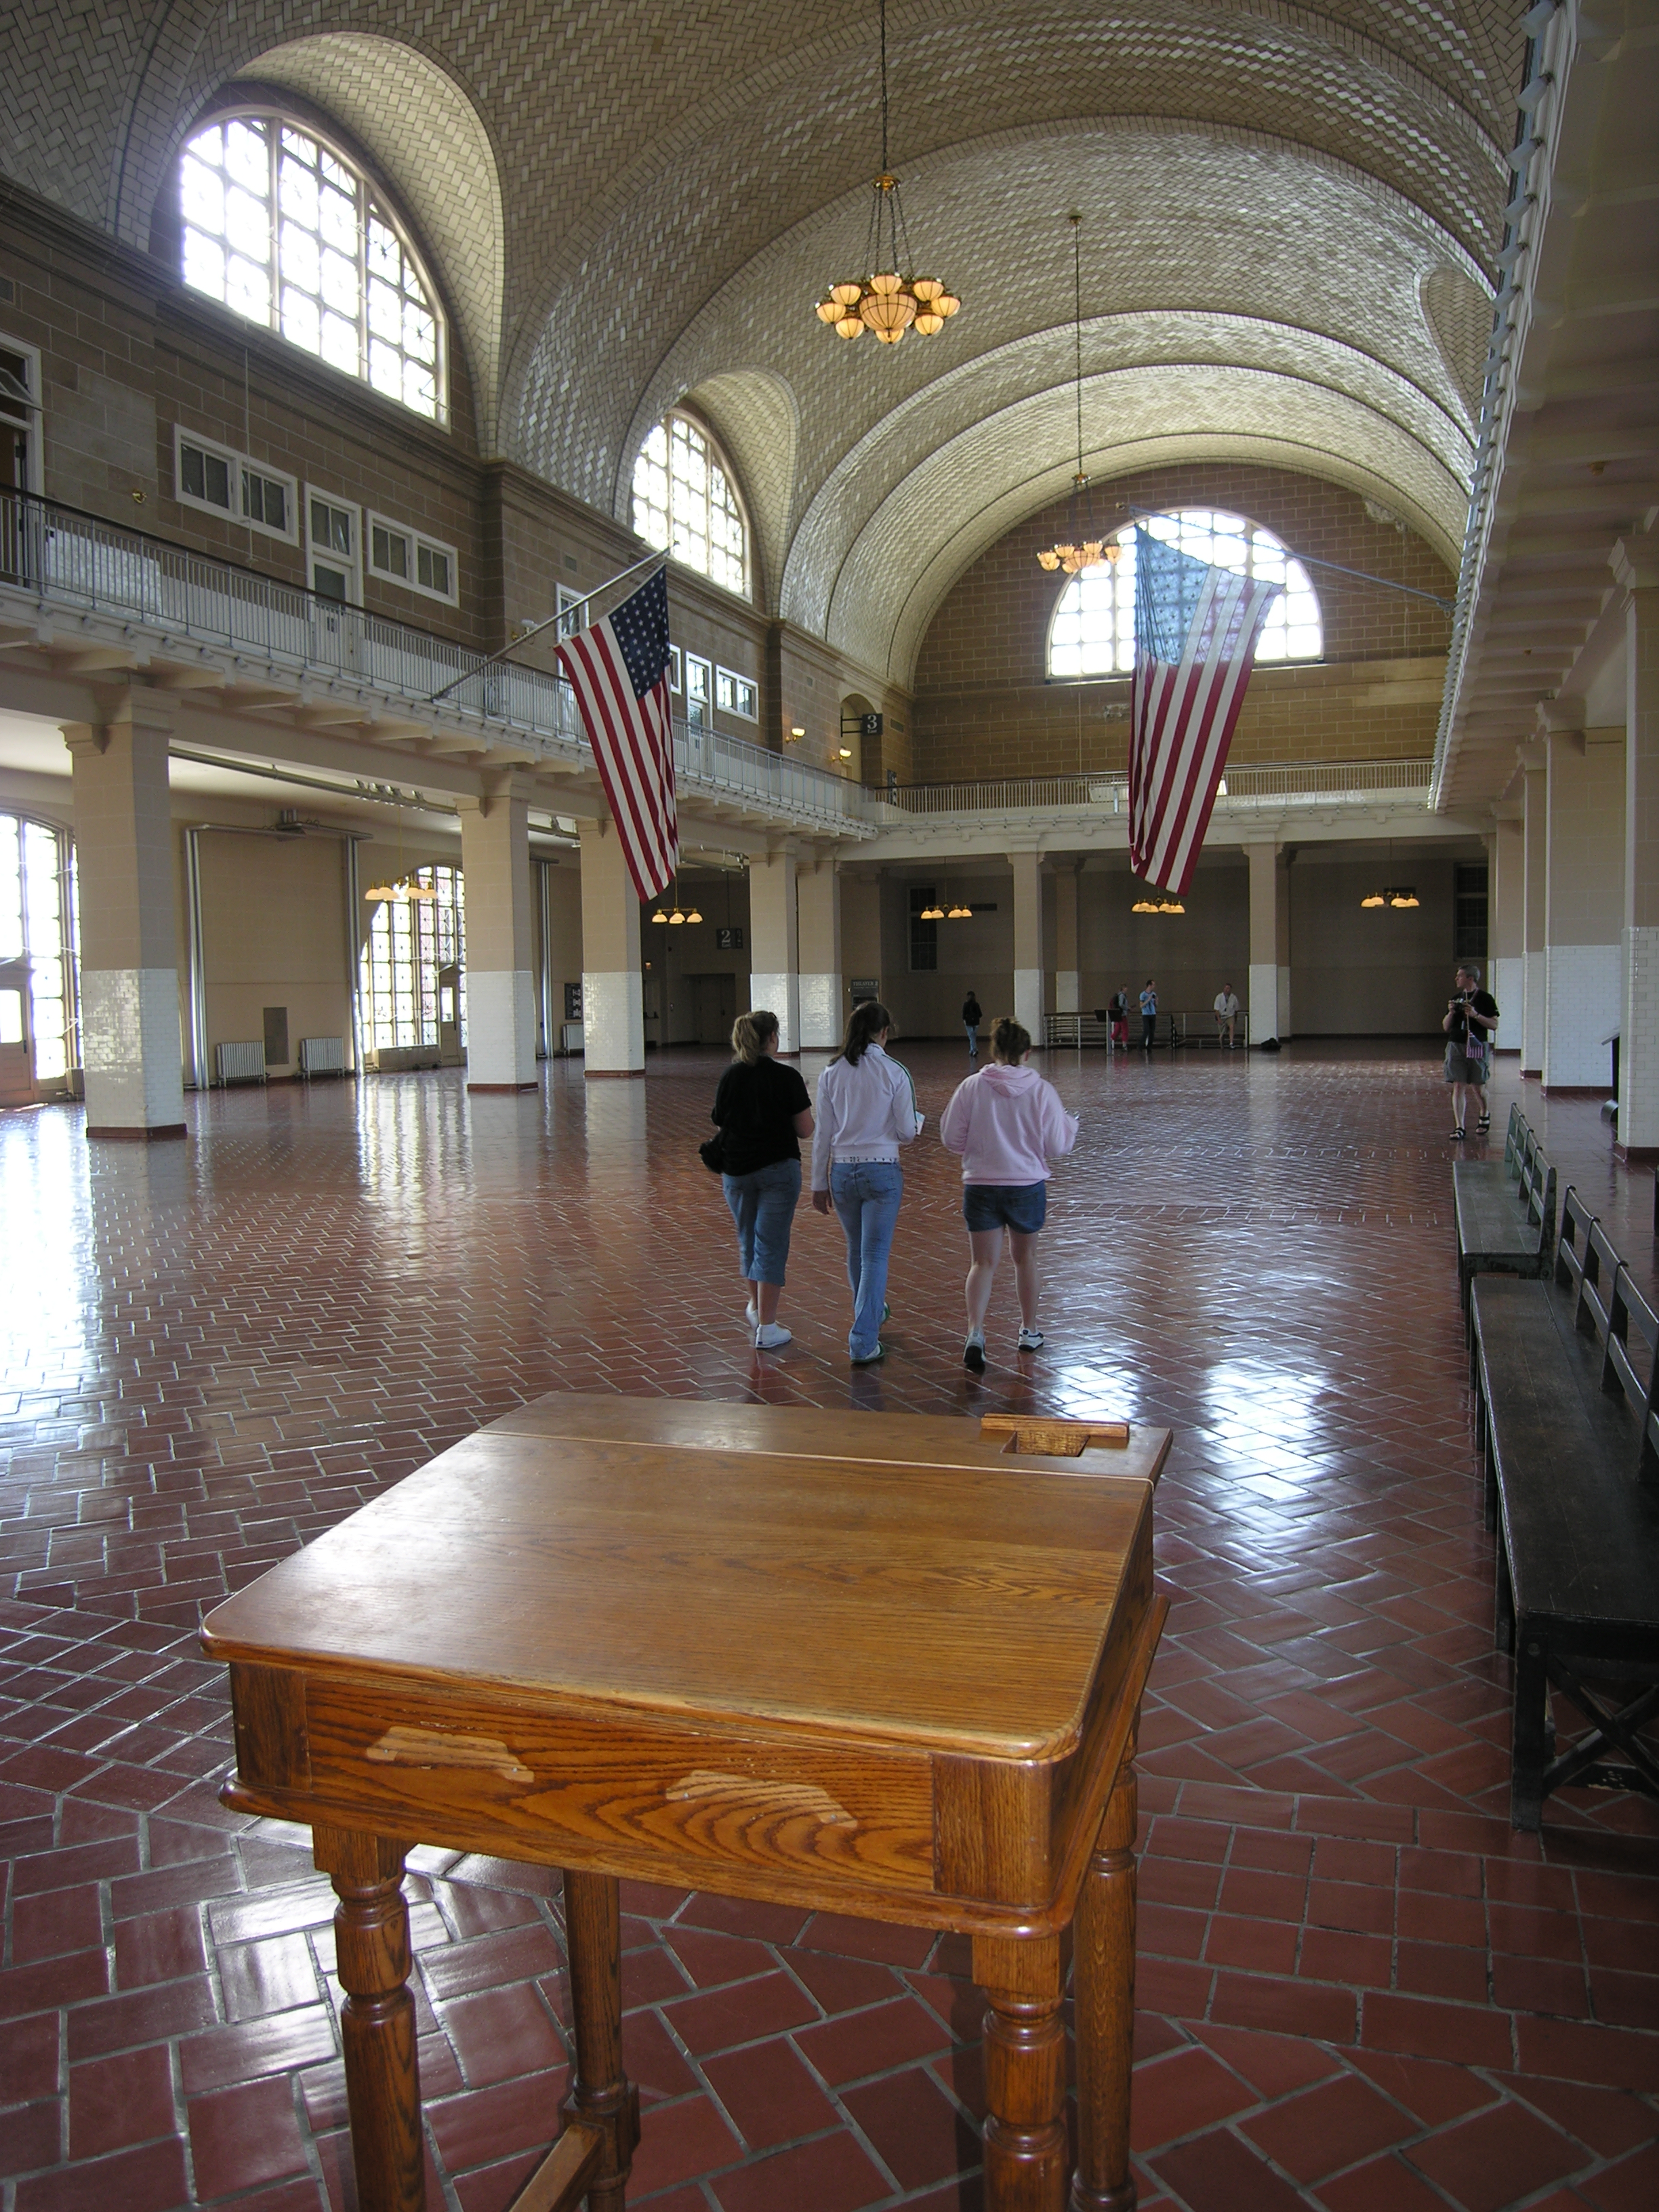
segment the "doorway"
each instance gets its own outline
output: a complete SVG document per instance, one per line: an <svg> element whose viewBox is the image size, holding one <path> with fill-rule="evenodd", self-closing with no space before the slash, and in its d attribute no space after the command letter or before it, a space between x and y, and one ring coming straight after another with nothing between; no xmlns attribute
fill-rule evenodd
<svg viewBox="0 0 1659 2212"><path fill-rule="evenodd" d="M688 975L682 980L691 993L696 1042L701 1044L728 1047L738 1008L737 978L734 972Z"/></svg>
<svg viewBox="0 0 1659 2212"><path fill-rule="evenodd" d="M465 1056L461 1038L459 1011L460 987L460 968L457 963L440 966L436 971L437 1028L441 1065L452 1066L464 1065Z"/></svg>
<svg viewBox="0 0 1659 2212"><path fill-rule="evenodd" d="M31 1104L34 1095L32 1054L27 1029L27 968L24 962L0 963L0 1108Z"/></svg>

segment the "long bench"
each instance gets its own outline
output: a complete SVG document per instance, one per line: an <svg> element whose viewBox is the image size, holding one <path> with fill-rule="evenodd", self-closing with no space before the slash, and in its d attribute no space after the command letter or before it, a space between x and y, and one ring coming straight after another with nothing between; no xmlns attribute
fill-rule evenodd
<svg viewBox="0 0 1659 2212"><path fill-rule="evenodd" d="M1458 1246L1460 1292L1464 1311L1468 1314L1470 1285L1477 1275L1497 1273L1528 1278L1547 1277L1553 1261L1557 1173L1525 1119L1512 1107L1503 1161L1455 1163L1453 1185Z"/></svg>
<svg viewBox="0 0 1659 2212"><path fill-rule="evenodd" d="M1565 1195L1553 1282L1486 1272L1472 1282L1470 1298L1480 1438L1485 1463L1488 1522L1498 1528L1496 1641L1513 1659L1511 1822L1536 1832L1549 1793L1569 1784L1625 1789L1659 1796L1659 1744L1644 1732L1659 1714L1659 1411L1654 1391L1659 1364L1659 1321L1600 1226L1571 1188ZM1557 1747L1552 1698L1559 1698L1587 1726Z"/></svg>

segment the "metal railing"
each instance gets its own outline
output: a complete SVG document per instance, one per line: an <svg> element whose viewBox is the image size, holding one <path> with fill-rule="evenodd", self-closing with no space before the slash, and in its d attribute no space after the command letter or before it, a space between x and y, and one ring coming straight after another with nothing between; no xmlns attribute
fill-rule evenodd
<svg viewBox="0 0 1659 2212"><path fill-rule="evenodd" d="M884 796L889 805L910 814L970 813L981 815L1029 810L1082 807L1121 815L1127 811L1127 777L1096 772L1038 778L920 784L892 787ZM1218 799L1218 806L1283 799L1347 798L1377 793L1426 792L1433 763L1425 757L1413 760L1272 763L1228 768Z"/></svg>
<svg viewBox="0 0 1659 2212"><path fill-rule="evenodd" d="M571 686L553 673L497 661L435 635L33 495L0 492L0 594L23 594L39 608L108 616L177 639L252 653L273 672L343 680L405 703L419 715L490 726L548 747L587 749ZM842 777L714 729L676 720L674 736L677 775L687 784L844 829L868 827L869 810L862 788ZM431 696L447 685L454 687L435 711Z"/></svg>

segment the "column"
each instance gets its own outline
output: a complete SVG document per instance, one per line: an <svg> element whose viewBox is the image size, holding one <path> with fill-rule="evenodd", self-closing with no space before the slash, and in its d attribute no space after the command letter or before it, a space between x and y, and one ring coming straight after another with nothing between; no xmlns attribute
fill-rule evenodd
<svg viewBox="0 0 1659 2212"><path fill-rule="evenodd" d="M1611 1083L1611 1035L1620 1025L1621 1006L1624 770L1622 731L1605 733L1609 741L1589 742L1583 728L1558 726L1568 714L1583 714L1581 703L1546 708L1547 803L1542 1079L1546 1091L1581 1090L1607 1096Z"/></svg>
<svg viewBox="0 0 1659 2212"><path fill-rule="evenodd" d="M1618 1150L1627 1164L1659 1162L1659 534L1651 530L1620 541L1611 556L1615 577L1626 592L1626 677L1625 854L1623 897L1623 984Z"/></svg>
<svg viewBox="0 0 1659 2212"><path fill-rule="evenodd" d="M1528 743L1516 748L1523 775L1523 1028L1522 1043L1522 1073L1540 1074L1544 1062L1546 910L1547 807L1547 748L1540 743Z"/></svg>
<svg viewBox="0 0 1659 2212"><path fill-rule="evenodd" d="M1039 854L1035 849L1009 854L1013 881L1013 960L1014 1017L1040 1047L1043 1035L1042 886Z"/></svg>
<svg viewBox="0 0 1659 2212"><path fill-rule="evenodd" d="M465 968L468 1090L484 1093L535 1089L537 1036L527 801L510 783L477 799L459 799L465 908Z"/></svg>
<svg viewBox="0 0 1659 2212"><path fill-rule="evenodd" d="M812 866L798 869L796 881L799 969L799 1043L804 1049L835 1049L839 1047L844 1025L840 886L834 853L820 852Z"/></svg>
<svg viewBox="0 0 1659 2212"><path fill-rule="evenodd" d="M772 1010L779 1022L778 1054L787 1055L799 1052L801 1017L796 856L792 850L782 848L752 857L749 866L750 945L751 949L750 1006Z"/></svg>
<svg viewBox="0 0 1659 2212"><path fill-rule="evenodd" d="M639 902L613 823L607 818L580 822L581 861L584 1054L586 1077L636 1077L644 1073L644 1030Z"/></svg>
<svg viewBox="0 0 1659 2212"><path fill-rule="evenodd" d="M1247 1005L1249 1041L1254 1046L1273 1037L1284 1039L1291 1036L1288 859L1274 843L1247 844L1244 848L1249 868L1249 971Z"/></svg>
<svg viewBox="0 0 1659 2212"><path fill-rule="evenodd" d="M147 1139L185 1135L180 1019L174 913L173 854L167 756L171 722L154 696L137 687L125 695L110 722L100 725L66 725L63 734L71 754L80 921L82 1044L88 1136Z"/></svg>
<svg viewBox="0 0 1659 2212"><path fill-rule="evenodd" d="M1501 1010L1496 1050L1521 1052L1524 1012L1525 849L1524 804L1512 799L1498 805L1496 828L1488 841L1488 985Z"/></svg>
<svg viewBox="0 0 1659 2212"><path fill-rule="evenodd" d="M1055 1012L1061 1013L1078 1012L1081 1005L1079 915L1080 861L1059 867L1054 877L1055 908Z"/></svg>

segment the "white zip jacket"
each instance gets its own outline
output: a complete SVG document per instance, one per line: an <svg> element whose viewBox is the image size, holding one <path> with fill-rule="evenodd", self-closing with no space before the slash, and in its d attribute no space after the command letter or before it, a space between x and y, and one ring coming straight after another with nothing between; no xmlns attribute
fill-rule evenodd
<svg viewBox="0 0 1659 2212"><path fill-rule="evenodd" d="M904 1065L890 1058L879 1044L872 1042L856 1064L837 1056L818 1077L814 1120L811 1188L815 1192L830 1190L831 1164L847 1159L897 1162L899 1146L912 1143L926 1119L915 1110L913 1083Z"/></svg>

